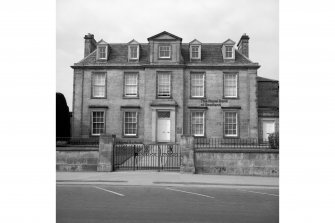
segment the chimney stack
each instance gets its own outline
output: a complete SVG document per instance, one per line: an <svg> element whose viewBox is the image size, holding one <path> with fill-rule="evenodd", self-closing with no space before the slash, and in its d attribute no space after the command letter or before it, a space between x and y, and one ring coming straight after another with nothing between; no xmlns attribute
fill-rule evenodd
<svg viewBox="0 0 335 223"><path fill-rule="evenodd" d="M238 49L238 51L248 58L249 58L249 36L244 33L241 37L237 45Z"/></svg>
<svg viewBox="0 0 335 223"><path fill-rule="evenodd" d="M89 33L86 36L85 34L84 40L85 38L85 42L84 57L86 57L87 56L96 49L96 42L94 38L94 35Z"/></svg>

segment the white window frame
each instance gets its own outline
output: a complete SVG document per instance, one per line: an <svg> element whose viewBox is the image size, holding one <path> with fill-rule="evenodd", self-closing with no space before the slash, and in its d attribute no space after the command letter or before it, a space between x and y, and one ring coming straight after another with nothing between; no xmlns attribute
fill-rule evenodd
<svg viewBox="0 0 335 223"><path fill-rule="evenodd" d="M224 90L223 88L223 90L224 98L237 98L238 96L238 74L236 73L224 73L223 78L224 78L223 83ZM234 95L226 95L226 91L227 87L230 87L226 85L227 78L226 76L230 75L234 75L235 77L235 90Z"/></svg>
<svg viewBox="0 0 335 223"><path fill-rule="evenodd" d="M162 98L170 98L172 93L171 92L171 73L169 72L158 72L157 75L157 97ZM169 93L168 97L167 95L160 95L160 88L161 90L160 86L164 85L162 84L160 84L160 76L162 75L168 75L169 77L169 83L168 85Z"/></svg>
<svg viewBox="0 0 335 223"><path fill-rule="evenodd" d="M229 45L228 45L226 46L225 47L225 58L229 58L227 59L232 58L233 58L234 54L233 56L233 46ZM231 53L231 56L230 57L226 55L228 54L226 53ZM228 51L228 48L232 50Z"/></svg>
<svg viewBox="0 0 335 223"><path fill-rule="evenodd" d="M107 46L98 46L98 59L107 59L108 50ZM101 54L100 50L103 48L105 48L105 57L101 57L100 52Z"/></svg>
<svg viewBox="0 0 335 223"><path fill-rule="evenodd" d="M124 96L127 97L131 98L134 97L138 97L139 93L138 90L138 86L139 74L135 72L127 72L129 73L124 73ZM136 84L127 84L126 81L126 76L129 75L135 75L136 77ZM128 95L127 92L127 87L129 86L136 86L136 95Z"/></svg>
<svg viewBox="0 0 335 223"><path fill-rule="evenodd" d="M204 98L205 96L205 73L191 73L191 98ZM199 85L194 86L193 83L193 79L195 75L202 75L202 86L203 88L202 95L199 96L193 95L193 88L196 87L202 87Z"/></svg>
<svg viewBox="0 0 335 223"><path fill-rule="evenodd" d="M172 49L171 45L160 45L158 48L159 58L168 59L172 58L171 57L171 53ZM162 50L160 49L164 47L168 47L168 50L164 50L165 52L169 52L169 55L167 56L162 56L161 54Z"/></svg>
<svg viewBox="0 0 335 223"><path fill-rule="evenodd" d="M190 54L191 58L192 59L200 59L201 55L201 46L199 45L191 45L190 48L191 48L190 52L191 50L191 56ZM197 53L198 56L197 57L193 57L193 51L194 53L193 48L197 48L198 50L197 51L198 55Z"/></svg>
<svg viewBox="0 0 335 223"><path fill-rule="evenodd" d="M134 60L139 59L139 46L137 45L130 45L129 48L129 59ZM136 48L136 57L132 57L132 48Z"/></svg>
<svg viewBox="0 0 335 223"><path fill-rule="evenodd" d="M124 118L123 116L123 135L127 137L131 136L132 137L137 136L138 132L138 112L136 111L124 111L123 114ZM136 128L135 129L136 133L134 134L126 134L126 113L135 113L136 124Z"/></svg>
<svg viewBox="0 0 335 223"><path fill-rule="evenodd" d="M191 111L191 133L192 135L197 137L201 137L205 136L205 111ZM193 119L194 113L202 113L202 121L203 129L202 127L203 132L200 134L195 134L193 130L193 125L197 125L193 123Z"/></svg>
<svg viewBox="0 0 335 223"><path fill-rule="evenodd" d="M105 133L106 127L106 121L105 119L106 115L105 111L101 110L95 110L91 111L91 135L94 136L98 136ZM92 115L96 112L102 112L103 114L103 122L96 122L92 121L94 120L94 115ZM101 123L99 124L103 123L103 132L101 133L94 133L94 123Z"/></svg>
<svg viewBox="0 0 335 223"><path fill-rule="evenodd" d="M237 111L225 111L224 114L224 123L223 128L224 126L223 132L225 137L238 137L239 129L239 115ZM236 134L226 134L226 114L229 113L235 113L235 117L236 121L235 126L236 124ZM227 124L231 124L233 123L229 123Z"/></svg>
<svg viewBox="0 0 335 223"><path fill-rule="evenodd" d="M100 72L93 72L92 75L92 80L91 82L92 86L91 91L92 89L92 98L106 98L106 73ZM96 84L94 83L94 79L96 75L104 75L104 84ZM98 96L94 95L95 90L93 89L96 87L104 87L104 91L102 92L104 92L103 96Z"/></svg>

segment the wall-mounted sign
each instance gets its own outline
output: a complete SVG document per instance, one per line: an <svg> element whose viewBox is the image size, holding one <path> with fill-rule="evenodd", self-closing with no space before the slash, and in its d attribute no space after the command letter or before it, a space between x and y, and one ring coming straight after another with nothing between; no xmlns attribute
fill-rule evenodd
<svg viewBox="0 0 335 223"><path fill-rule="evenodd" d="M226 99L202 99L201 101L201 105L199 106L221 106L219 107L224 106L228 106L229 104L228 105L228 100Z"/></svg>

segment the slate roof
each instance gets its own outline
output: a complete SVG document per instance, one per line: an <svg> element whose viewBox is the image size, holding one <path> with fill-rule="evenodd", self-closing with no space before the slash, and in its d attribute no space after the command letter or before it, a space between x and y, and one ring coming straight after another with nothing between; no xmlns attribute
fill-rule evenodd
<svg viewBox="0 0 335 223"><path fill-rule="evenodd" d="M275 80L270 79L261 77L257 77L258 87L258 107L261 108L267 108L278 109L279 107L279 82Z"/></svg>
<svg viewBox="0 0 335 223"><path fill-rule="evenodd" d="M128 62L128 43L116 43L114 44L109 44L111 50L109 50L108 61L100 62L96 60L96 51L94 51L85 58L75 64L75 66L90 65L97 65L101 64L108 65L126 65L137 64L141 65L145 64L149 64L149 43L140 43L140 58L138 62ZM222 65L227 63L223 60L222 51L221 52L222 43L202 43L201 50L201 60L195 61L190 61L189 43L182 43L181 50L182 60L184 64L213 65ZM235 61L230 61L229 64L237 64L235 65L244 64L256 64L251 61L240 53L235 49Z"/></svg>
<svg viewBox="0 0 335 223"><path fill-rule="evenodd" d="M277 80L271 79L258 76L257 79L258 82L280 82Z"/></svg>

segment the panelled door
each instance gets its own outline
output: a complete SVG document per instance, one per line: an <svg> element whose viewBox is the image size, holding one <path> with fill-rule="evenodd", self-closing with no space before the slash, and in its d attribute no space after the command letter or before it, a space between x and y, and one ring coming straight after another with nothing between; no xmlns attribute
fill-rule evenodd
<svg viewBox="0 0 335 223"><path fill-rule="evenodd" d="M269 134L274 133L275 131L275 121L263 121L263 139L264 141L268 141L268 138Z"/></svg>
<svg viewBox="0 0 335 223"><path fill-rule="evenodd" d="M160 142L170 142L171 123L170 115L170 111L158 111L157 114L157 141Z"/></svg>

